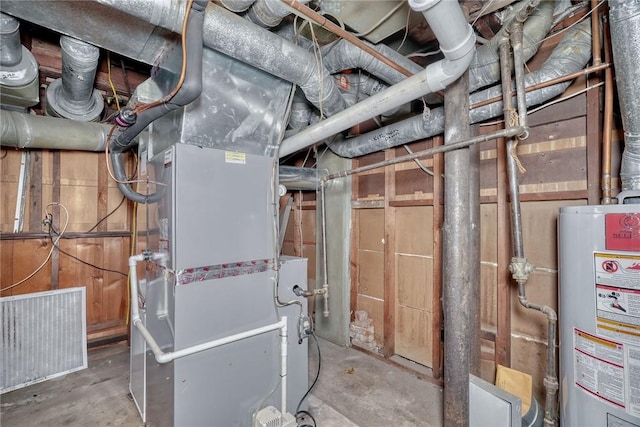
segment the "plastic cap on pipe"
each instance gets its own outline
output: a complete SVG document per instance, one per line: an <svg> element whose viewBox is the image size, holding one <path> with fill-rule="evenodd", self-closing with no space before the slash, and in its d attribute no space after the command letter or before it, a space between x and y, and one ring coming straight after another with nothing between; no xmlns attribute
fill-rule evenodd
<svg viewBox="0 0 640 427"><path fill-rule="evenodd" d="M441 1L442 0L408 0L409 5L414 11L418 12L422 12L432 7Z"/></svg>

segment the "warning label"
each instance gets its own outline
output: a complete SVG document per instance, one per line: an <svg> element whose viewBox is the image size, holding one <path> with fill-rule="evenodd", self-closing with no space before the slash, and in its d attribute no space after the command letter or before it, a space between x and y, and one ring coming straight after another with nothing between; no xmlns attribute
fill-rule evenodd
<svg viewBox="0 0 640 427"><path fill-rule="evenodd" d="M624 349L623 344L600 338L574 327L574 376L576 386L599 399L620 408L625 409L624 359Z"/></svg>
<svg viewBox="0 0 640 427"><path fill-rule="evenodd" d="M607 250L636 251L640 251L640 213L617 213L605 215L605 223L606 237L605 241Z"/></svg>
<svg viewBox="0 0 640 427"><path fill-rule="evenodd" d="M594 253L596 303L596 310L597 330L600 335L611 338L627 341L633 344L640 344L640 256L625 255L610 253Z"/></svg>

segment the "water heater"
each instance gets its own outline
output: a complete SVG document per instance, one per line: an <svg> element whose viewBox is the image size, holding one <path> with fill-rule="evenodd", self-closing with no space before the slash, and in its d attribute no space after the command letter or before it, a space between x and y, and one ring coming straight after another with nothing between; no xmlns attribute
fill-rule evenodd
<svg viewBox="0 0 640 427"><path fill-rule="evenodd" d="M561 208L559 219L559 295L561 422L562 427L640 427L640 204L609 205L569 207Z"/></svg>

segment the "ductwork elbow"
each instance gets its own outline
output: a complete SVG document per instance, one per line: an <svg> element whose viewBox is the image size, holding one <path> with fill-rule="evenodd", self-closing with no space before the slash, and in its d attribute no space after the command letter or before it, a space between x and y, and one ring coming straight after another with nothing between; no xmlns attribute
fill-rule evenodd
<svg viewBox="0 0 640 427"><path fill-rule="evenodd" d="M460 77L468 68L474 56L476 39L473 29L466 20L458 2L438 0L409 0L409 4L414 11L422 12L433 32L439 42L441 51L445 58L442 60L430 65L425 69L427 84L431 92L436 92L444 89Z"/></svg>

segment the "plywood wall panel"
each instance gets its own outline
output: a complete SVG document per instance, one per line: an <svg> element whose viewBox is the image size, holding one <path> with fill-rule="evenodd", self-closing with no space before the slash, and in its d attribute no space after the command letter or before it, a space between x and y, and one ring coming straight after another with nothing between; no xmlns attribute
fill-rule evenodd
<svg viewBox="0 0 640 427"><path fill-rule="evenodd" d="M497 266L483 264L481 267L481 299L480 303L481 321L482 327L495 328L497 325Z"/></svg>
<svg viewBox="0 0 640 427"><path fill-rule="evenodd" d="M316 245L303 245L303 255L307 260L307 278L315 281L317 268L316 263ZM322 268L321 264L319 268Z"/></svg>
<svg viewBox="0 0 640 427"><path fill-rule="evenodd" d="M395 336L395 344L396 354L431 368L432 364L432 354L431 325L432 321L431 314L425 311L398 305L396 309Z"/></svg>
<svg viewBox="0 0 640 427"><path fill-rule="evenodd" d="M87 304L87 324L98 324L104 321L103 308L103 298L102 289L104 282L104 273L97 269L80 263L77 267L77 276L75 281L77 285L86 286ZM103 248L101 242L96 239L85 239L77 244L77 256L81 259L95 265L99 266L103 265Z"/></svg>
<svg viewBox="0 0 640 427"><path fill-rule="evenodd" d="M66 207L69 212L69 224L66 232L85 232L95 225L98 220L97 209L97 188L84 186L62 186L60 190L60 195L61 203ZM61 212L60 224L63 225L64 217L64 212Z"/></svg>
<svg viewBox="0 0 640 427"><path fill-rule="evenodd" d="M396 195L400 195L432 192L433 184L433 177L420 169L410 169L408 170L403 170L396 172L395 181L395 189Z"/></svg>
<svg viewBox="0 0 640 427"><path fill-rule="evenodd" d="M396 254L396 272L397 304L420 309L427 311L432 311L431 305L433 290L433 260L425 257L409 256Z"/></svg>
<svg viewBox="0 0 640 427"><path fill-rule="evenodd" d="M512 357L511 358L512 368L527 373L533 377L533 394L537 401L543 406L544 404L545 392L543 382L544 377L546 373L547 348L546 343L524 337L513 335L511 342L512 343L511 350Z"/></svg>
<svg viewBox="0 0 640 427"><path fill-rule="evenodd" d="M302 232L303 243L312 243L316 242L316 210L302 210L302 225L303 223Z"/></svg>
<svg viewBox="0 0 640 427"><path fill-rule="evenodd" d="M0 289L7 287L14 283L13 274L13 263L14 241L6 240L0 240ZM8 290L5 292L0 293L1 296L7 296L12 295L12 290Z"/></svg>
<svg viewBox="0 0 640 427"><path fill-rule="evenodd" d="M433 207L429 206L419 206L417 207L409 207L395 208L396 222L396 253L423 255L433 255Z"/></svg>
<svg viewBox="0 0 640 427"><path fill-rule="evenodd" d="M514 302L511 307L511 317L512 331L521 334L547 340L547 319L546 315L538 311L526 309L517 301L517 286L512 286L512 297ZM547 305L557 311L558 309L558 300L557 273L553 273L542 271L535 271L531 274L526 286L527 297L530 302L543 305ZM585 310L595 311L595 307L584 307ZM593 288L587 291L593 291Z"/></svg>
<svg viewBox="0 0 640 427"><path fill-rule="evenodd" d="M586 201L548 201L544 202L526 202L521 204L523 231L523 236L525 248L525 253L530 262L536 266L553 269L557 269L557 219L560 207L569 206L585 205Z"/></svg>
<svg viewBox="0 0 640 427"><path fill-rule="evenodd" d="M481 250L481 261L497 263L497 204L482 204L480 210L481 242L480 240Z"/></svg>
<svg viewBox="0 0 640 427"><path fill-rule="evenodd" d="M364 250L383 251L384 247L383 243L384 237L384 209L362 209L357 211L358 219L359 235L358 248Z"/></svg>
<svg viewBox="0 0 640 427"><path fill-rule="evenodd" d="M360 250L358 253L358 293L380 299L384 299L384 256L383 252L365 251Z"/></svg>
<svg viewBox="0 0 640 427"><path fill-rule="evenodd" d="M13 246L13 276L10 285L24 279L37 269L46 260L51 248L51 243L46 239L31 240L15 240ZM49 290L50 286L51 261L48 261L41 270L28 280L22 284L12 289L12 294L15 295Z"/></svg>

